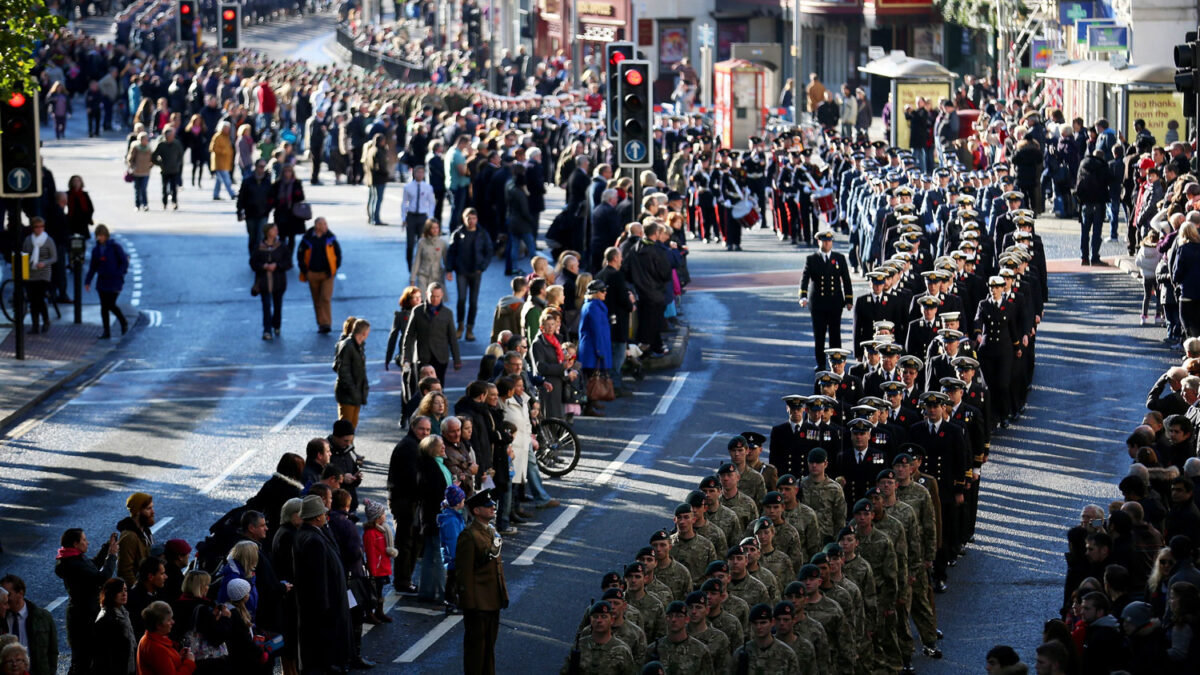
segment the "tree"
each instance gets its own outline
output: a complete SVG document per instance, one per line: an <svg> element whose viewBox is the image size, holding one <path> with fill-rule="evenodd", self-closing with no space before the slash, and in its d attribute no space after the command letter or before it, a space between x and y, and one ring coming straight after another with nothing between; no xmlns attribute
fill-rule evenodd
<svg viewBox="0 0 1200 675"><path fill-rule="evenodd" d="M43 40L61 25L62 18L49 12L43 0L0 0L0 16L5 17L0 26L0 97L5 98L14 90L36 91L37 87L31 75L35 63L34 54L36 45Z"/></svg>

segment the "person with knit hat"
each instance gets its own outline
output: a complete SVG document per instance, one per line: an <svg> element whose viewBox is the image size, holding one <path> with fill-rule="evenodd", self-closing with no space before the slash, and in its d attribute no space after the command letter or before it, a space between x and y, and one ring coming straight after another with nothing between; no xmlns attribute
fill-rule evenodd
<svg viewBox="0 0 1200 675"><path fill-rule="evenodd" d="M464 490L457 485L450 485L445 490L442 509L437 518L443 563L446 575L445 594L444 604L447 614L456 614L461 613L456 604L457 598L457 586L455 582L455 561L458 537L466 526L464 511L466 495Z"/></svg>
<svg viewBox="0 0 1200 675"><path fill-rule="evenodd" d="M229 635L226 641L229 653L227 664L239 673L271 672L263 668L269 659L269 655L255 640L255 628L252 616L247 604L253 587L247 580L238 578L229 582L225 588L230 612L230 624Z"/></svg>
<svg viewBox="0 0 1200 675"><path fill-rule="evenodd" d="M383 605L384 589L392 573L392 561L399 553L394 546L393 533L386 521L387 510L383 503L365 499L363 503L366 515L363 531L363 546L368 571L376 588L376 606L371 614L377 622L390 623L394 621L384 613Z"/></svg>
<svg viewBox="0 0 1200 675"><path fill-rule="evenodd" d="M130 515L118 522L116 529L119 533L118 546L118 575L132 588L136 583L138 566L143 559L149 556L154 540L151 528L155 523L155 510L152 496L138 491L127 498L126 505Z"/></svg>
<svg viewBox="0 0 1200 675"><path fill-rule="evenodd" d="M188 565L189 557L192 551L192 546L182 539L171 539L165 543L162 557L164 561L167 575L167 580L162 592L162 596L170 601L178 598L181 592L184 572Z"/></svg>

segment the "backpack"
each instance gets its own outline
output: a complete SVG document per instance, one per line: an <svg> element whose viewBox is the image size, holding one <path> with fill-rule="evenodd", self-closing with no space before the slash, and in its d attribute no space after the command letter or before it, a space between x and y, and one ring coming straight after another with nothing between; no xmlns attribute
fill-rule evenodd
<svg viewBox="0 0 1200 675"><path fill-rule="evenodd" d="M233 508L216 521L209 529L209 535L195 546L197 568L206 572L213 576L211 587L215 589L218 585L217 571L233 546L239 539L238 532L242 516L247 511L249 507L243 505Z"/></svg>

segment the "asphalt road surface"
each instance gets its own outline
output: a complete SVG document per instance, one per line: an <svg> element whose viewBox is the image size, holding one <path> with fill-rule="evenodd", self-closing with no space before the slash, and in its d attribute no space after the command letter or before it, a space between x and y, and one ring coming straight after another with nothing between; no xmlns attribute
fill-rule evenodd
<svg viewBox="0 0 1200 675"><path fill-rule="evenodd" d="M267 344L260 339L258 300L250 297L245 234L228 201L213 202L209 178L203 190L184 188L179 212L157 210L157 176L151 180L151 213L134 213L130 187L121 180L120 139L87 140L78 115L65 142L46 140L45 160L62 185L71 174L83 175L102 221L118 234L135 259L123 300L136 300L142 319L114 355L5 431L0 447L1 570L25 577L31 600L51 608L62 629L64 591L52 568L58 537L66 527L84 527L93 541L101 541L125 514L124 497L135 490L156 496L158 538L198 540L215 518L255 493L284 451L301 452L307 439L328 434L336 414L330 365L334 338L317 334L306 287L294 281L285 299L283 337ZM562 664L584 606L598 595L599 576L628 562L655 529L669 526L672 506L723 458L725 437L750 428L764 433L785 415L781 395L811 389L812 355L810 322L795 300L803 253L759 230L748 234L741 254L698 243L689 258L694 284L683 304L692 339L681 370L648 376L633 397L608 404L608 418L579 420L585 456L574 473L546 484L564 506L536 513L538 520L506 539L503 553L512 606L503 613L498 655L501 672L552 672ZM1136 326L1140 287L1112 268L1077 267L1075 224L1044 220L1038 225L1054 263L1046 319L1039 330L1037 383L1022 423L993 439L992 460L984 469L977 543L951 573L950 592L937 598L945 660L915 659L920 673L958 673L981 670L985 651L996 643L1013 644L1029 663L1044 620L1056 614L1060 597L1066 531L1086 502L1106 504L1125 465L1123 435L1140 420L1144 392L1174 355L1156 343L1161 331ZM335 320L349 314L370 318L375 327L368 341L372 399L363 412L357 444L368 460L365 496L382 500L387 457L398 438L399 374L382 368L384 344L398 293L407 284L402 228L365 225L366 189L327 185L305 188L316 215L326 215L346 252L334 297ZM451 672L461 669L461 619L394 596L388 602L395 623L375 628L365 638L364 653L388 673ZM502 261L486 273L477 332L486 335L494 302L505 292ZM471 378L485 343L463 343L465 367L447 378L451 401ZM399 222L399 187L391 187L386 198L385 220ZM306 44L321 39L321 28L312 26Z"/></svg>

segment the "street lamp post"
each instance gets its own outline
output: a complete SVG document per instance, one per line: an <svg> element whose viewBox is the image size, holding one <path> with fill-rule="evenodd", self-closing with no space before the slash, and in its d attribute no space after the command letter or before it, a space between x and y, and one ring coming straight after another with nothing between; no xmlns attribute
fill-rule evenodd
<svg viewBox="0 0 1200 675"><path fill-rule="evenodd" d="M801 0L794 0L792 12L793 16L793 41L794 59L793 86L792 99L795 112L794 117L794 122L799 125L802 107L800 101L800 96L803 67L802 31L801 10Z"/></svg>

